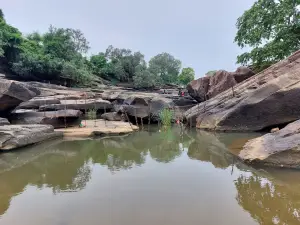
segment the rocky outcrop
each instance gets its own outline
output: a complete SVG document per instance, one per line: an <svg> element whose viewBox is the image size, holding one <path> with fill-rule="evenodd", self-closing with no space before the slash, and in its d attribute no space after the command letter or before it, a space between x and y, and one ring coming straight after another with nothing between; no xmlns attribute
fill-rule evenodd
<svg viewBox="0 0 300 225"><path fill-rule="evenodd" d="M148 97L132 96L125 100L123 105L122 106L121 111L126 113L129 116L140 118L148 118L150 115L151 121L157 121L160 111L164 109L165 108L174 108L174 103L172 99L170 99L162 97L154 97L152 98Z"/></svg>
<svg viewBox="0 0 300 225"><path fill-rule="evenodd" d="M60 104L60 100L56 97L36 97L28 101L22 103L16 108L19 109L39 109L39 107L43 105L54 104Z"/></svg>
<svg viewBox="0 0 300 225"><path fill-rule="evenodd" d="M110 113L105 113L101 115L101 119L107 120L110 121L121 121L122 119L122 117L120 113L114 112L108 112Z"/></svg>
<svg viewBox="0 0 300 225"><path fill-rule="evenodd" d="M4 125L8 125L11 123L5 118L1 118L0 116L0 126Z"/></svg>
<svg viewBox="0 0 300 225"><path fill-rule="evenodd" d="M66 126L76 126L80 124L81 120L79 119L82 115L82 112L78 110L70 110L72 109L66 110L50 111L40 112L32 110L28 110L18 109L19 110L14 110L11 114L11 120L12 124L46 124L51 125L55 128L62 128Z"/></svg>
<svg viewBox="0 0 300 225"><path fill-rule="evenodd" d="M254 75L253 71L246 67L240 67L234 72L228 72L224 70L220 70L215 73L215 75L211 76L206 76L193 81L187 85L187 89L189 93L193 98L199 102L202 102L215 96L243 81L249 78Z"/></svg>
<svg viewBox="0 0 300 225"><path fill-rule="evenodd" d="M0 114L6 114L11 110L13 109L21 103L30 99L36 96L36 93L32 92L21 83L19 82L6 80L1 78L0 83Z"/></svg>
<svg viewBox="0 0 300 225"><path fill-rule="evenodd" d="M272 66L260 73L243 82L236 85L233 90L228 90L205 102L203 102L187 111L185 114L186 119L198 128L214 130L254 131L258 131L276 125L280 125L295 121L300 118L300 50L286 59Z"/></svg>
<svg viewBox="0 0 300 225"><path fill-rule="evenodd" d="M60 104L57 104L41 105L39 108L40 111L55 110L74 109L72 110L81 110L83 111L91 109L95 109L100 110L98 109L104 110L108 110L112 108L112 104L108 101L101 99L88 99L84 100L60 100Z"/></svg>
<svg viewBox="0 0 300 225"><path fill-rule="evenodd" d="M62 132L55 132L53 127L49 125L7 125L3 126L0 126L0 150L10 150L28 145L41 142L52 138L62 137Z"/></svg>
<svg viewBox="0 0 300 225"><path fill-rule="evenodd" d="M287 126L281 130L276 132L267 134L261 137L256 138L249 141L245 144L242 151L240 152L239 157L246 162L251 163L260 163L266 165L281 167L300 168L300 119Z"/></svg>

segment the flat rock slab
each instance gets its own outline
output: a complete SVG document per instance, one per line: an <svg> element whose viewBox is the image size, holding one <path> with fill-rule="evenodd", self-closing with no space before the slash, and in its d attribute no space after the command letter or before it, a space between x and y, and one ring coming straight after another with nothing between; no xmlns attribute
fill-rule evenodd
<svg viewBox="0 0 300 225"><path fill-rule="evenodd" d="M81 123L79 117L81 117L82 113L80 110L66 110L50 111L38 112L33 110L17 109L19 110L14 110L14 111L11 115L11 120L12 124L46 124L51 125L55 128L62 128L66 126L68 127L71 126L77 126Z"/></svg>
<svg viewBox="0 0 300 225"><path fill-rule="evenodd" d="M25 102L21 103L17 108L18 109L38 109L40 106L50 104L60 104L60 100L55 97L37 97Z"/></svg>
<svg viewBox="0 0 300 225"><path fill-rule="evenodd" d="M57 129L57 131L61 131L64 133L64 137L72 137L79 138L77 137L84 138L98 136L112 135L116 135L130 133L135 131L139 129L136 125L132 125L126 122L116 121L106 121L99 119L97 120L90 120L82 121L82 124L87 126L80 128L75 128Z"/></svg>
<svg viewBox="0 0 300 225"><path fill-rule="evenodd" d="M40 111L55 110L61 110L68 109L79 110L98 109L110 109L112 108L112 104L109 101L101 99L87 99L85 100L60 100L60 104L52 104L40 106L39 109Z"/></svg>
<svg viewBox="0 0 300 225"><path fill-rule="evenodd" d="M41 142L50 139L60 137L62 137L63 133L61 132L54 131L53 127L49 125L6 125L4 126L0 126L0 150L10 150L18 148L32 144Z"/></svg>
<svg viewBox="0 0 300 225"><path fill-rule="evenodd" d="M259 162L268 165L281 167L298 168L300 167L300 119L286 126L286 127L281 130L274 133L270 133L260 137L251 140L246 143L243 148L239 155L241 159L247 162Z"/></svg>

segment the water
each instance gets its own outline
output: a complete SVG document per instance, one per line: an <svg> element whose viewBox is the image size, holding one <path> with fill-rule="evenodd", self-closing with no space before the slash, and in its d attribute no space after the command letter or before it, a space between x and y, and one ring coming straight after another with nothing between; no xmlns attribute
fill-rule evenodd
<svg viewBox="0 0 300 225"><path fill-rule="evenodd" d="M106 138L97 140L55 141L0 155L0 225L92 225L96 224L107 225L190 225L198 224L213 225L220 224L224 225L281 224L300 224L300 172L291 170L281 170L261 168L254 169L240 162L229 151L236 153L247 139L254 137L254 134L216 134L204 132L188 132L181 136L179 130L175 129L167 132L145 131L122 137Z"/></svg>

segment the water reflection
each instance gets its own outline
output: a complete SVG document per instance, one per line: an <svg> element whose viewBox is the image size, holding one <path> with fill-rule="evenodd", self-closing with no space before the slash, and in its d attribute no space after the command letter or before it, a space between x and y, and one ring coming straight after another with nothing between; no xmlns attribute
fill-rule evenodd
<svg viewBox="0 0 300 225"><path fill-rule="evenodd" d="M172 129L163 132L151 131L143 131L127 136L106 138L95 140L57 141L49 142L19 151L2 154L0 156L0 215L4 214L7 210L13 197L23 192L28 185L32 185L42 189L46 187L51 188L54 195L60 192L77 192L83 190L91 181L95 166L100 166L110 172L111 176L125 170L131 171L135 168L143 167L150 159L158 165L170 164L181 158L185 160L181 169L192 163L201 164L208 163L214 166L208 171L212 174L226 171L228 167L235 168L237 172L233 182L236 190L236 202L260 224L299 224L300 208L300 184L298 177L300 173L296 171L285 170L257 169L251 168L238 161L232 152L236 153L240 148L247 138L252 138L253 134L235 134L199 132L184 132L182 136L180 129Z"/></svg>
<svg viewBox="0 0 300 225"><path fill-rule="evenodd" d="M251 216L261 224L290 224L288 225L300 224L300 193L299 172L291 170L284 171L280 170L270 170L268 171L258 170L249 175L240 175L235 182L235 185L238 193L236 198L238 202L245 210L249 212Z"/></svg>

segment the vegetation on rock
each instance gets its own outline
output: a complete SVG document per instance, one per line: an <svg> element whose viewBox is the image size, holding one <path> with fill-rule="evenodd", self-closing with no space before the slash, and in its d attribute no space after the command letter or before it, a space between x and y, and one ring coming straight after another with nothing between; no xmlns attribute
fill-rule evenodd
<svg viewBox="0 0 300 225"><path fill-rule="evenodd" d="M236 24L238 31L235 38L235 42L242 48L247 47L253 48L250 52L245 52L237 57L237 62L244 65L251 64L255 72L258 72L283 59L300 48L300 11L299 13L300 0L283 0L279 1L275 0L257 0L252 7L248 10L238 19Z"/></svg>

